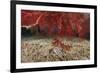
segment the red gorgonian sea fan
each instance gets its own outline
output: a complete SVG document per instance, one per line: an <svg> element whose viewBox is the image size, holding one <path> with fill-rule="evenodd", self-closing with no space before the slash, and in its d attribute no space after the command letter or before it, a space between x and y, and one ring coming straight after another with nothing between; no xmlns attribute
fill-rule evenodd
<svg viewBox="0 0 100 73"><path fill-rule="evenodd" d="M44 33L48 35L53 35L57 34L55 35L66 36L70 36L74 37L87 38L89 39L90 37L90 15L89 13L85 13L71 12L62 12L46 11L42 11L26 10L21 10L21 24L22 26L26 26L38 24L38 25L40 29L40 31L46 32Z"/></svg>

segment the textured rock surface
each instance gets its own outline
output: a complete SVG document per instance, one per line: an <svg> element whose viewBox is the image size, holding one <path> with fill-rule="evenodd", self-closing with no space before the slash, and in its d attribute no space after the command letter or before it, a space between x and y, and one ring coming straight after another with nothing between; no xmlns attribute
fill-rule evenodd
<svg viewBox="0 0 100 73"><path fill-rule="evenodd" d="M69 48L71 49L67 51L68 50L62 50L64 49L60 47L56 47L52 45L53 38L51 37L46 38L36 37L31 37L29 38L23 38L21 44L21 61L22 63L31 62L40 62L55 61L64 61L79 60L86 60L90 59L90 44L88 40L81 39L77 38L70 38L72 39L67 38L63 38L62 41L65 45L69 45L73 47Z"/></svg>

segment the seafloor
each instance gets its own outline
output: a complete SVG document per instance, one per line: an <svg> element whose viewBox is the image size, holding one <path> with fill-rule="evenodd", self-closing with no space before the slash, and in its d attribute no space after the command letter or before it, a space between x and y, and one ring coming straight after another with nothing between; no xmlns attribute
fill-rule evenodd
<svg viewBox="0 0 100 73"><path fill-rule="evenodd" d="M21 44L21 62L24 63L36 62L40 62L55 61L64 61L79 60L86 60L90 59L90 41L85 39L75 38L76 37L72 38L61 38L62 43L64 43L64 45L68 45L71 47L64 47L66 48L64 49L69 49L67 50L63 50L64 48L60 47L55 47L52 43L52 42L54 38L52 37L44 37L34 36L32 37L22 37Z"/></svg>

